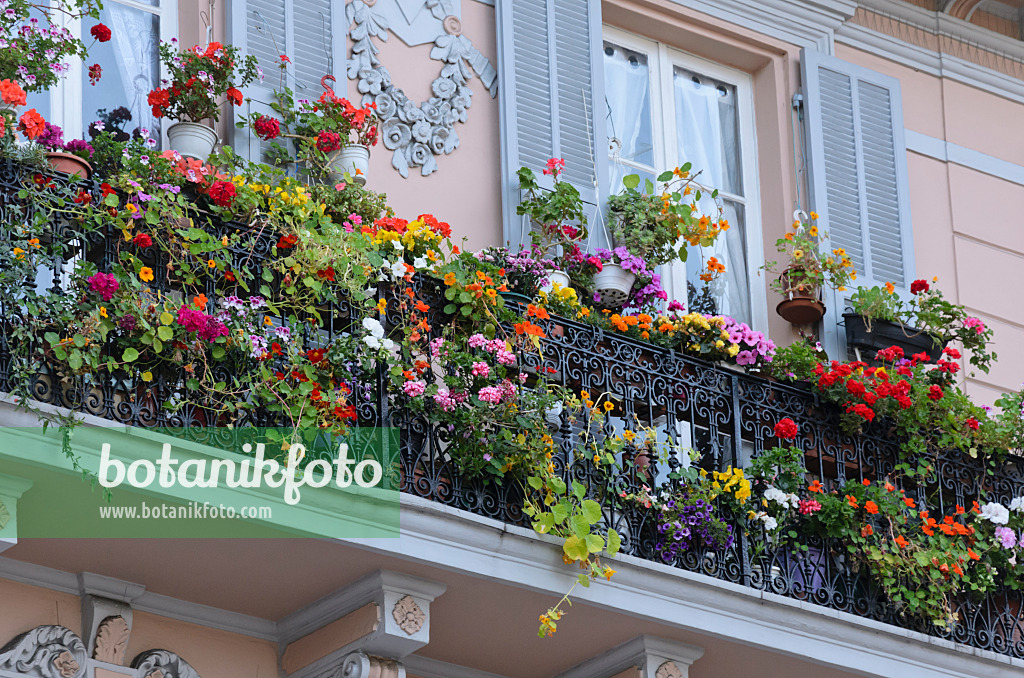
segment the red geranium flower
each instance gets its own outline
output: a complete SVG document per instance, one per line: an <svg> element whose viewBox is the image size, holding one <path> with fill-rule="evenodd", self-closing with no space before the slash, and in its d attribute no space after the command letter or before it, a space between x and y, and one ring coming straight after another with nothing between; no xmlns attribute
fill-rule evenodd
<svg viewBox="0 0 1024 678"><path fill-rule="evenodd" d="M241 91L234 87L229 87L226 92L226 95L229 102L236 106L242 105L243 101L243 97Z"/></svg>
<svg viewBox="0 0 1024 678"><path fill-rule="evenodd" d="M320 132L317 138L316 145L321 152L328 153L338 150L341 146L341 136L337 133L324 130Z"/></svg>
<svg viewBox="0 0 1024 678"><path fill-rule="evenodd" d="M278 249L283 249L292 248L297 242L297 236L293 234L289 234L281 237L277 244Z"/></svg>
<svg viewBox="0 0 1024 678"><path fill-rule="evenodd" d="M967 426L972 430L978 430L979 426L979 422L975 418L971 417L966 420Z"/></svg>
<svg viewBox="0 0 1024 678"><path fill-rule="evenodd" d="M929 389L928 397L934 401L936 401L942 398L944 394L940 386L932 384Z"/></svg>
<svg viewBox="0 0 1024 678"><path fill-rule="evenodd" d="M88 71L89 80L91 85L96 85L99 81L102 75L102 70L101 66L97 63L89 66Z"/></svg>
<svg viewBox="0 0 1024 678"><path fill-rule="evenodd" d="M269 141L277 138L280 134L280 125L277 119L267 116L260 115L256 120L253 126L256 134L259 138Z"/></svg>
<svg viewBox="0 0 1024 678"><path fill-rule="evenodd" d="M21 115L19 129L26 137L31 140L35 138L45 130L45 119L33 108Z"/></svg>
<svg viewBox="0 0 1024 678"><path fill-rule="evenodd" d="M796 436L798 432L798 426L792 419L787 417L780 420L774 427L774 433L777 438L788 440L793 440Z"/></svg>
<svg viewBox="0 0 1024 678"><path fill-rule="evenodd" d="M927 281L922 279L920 279L912 282L910 289L911 293L916 294L929 291L930 287Z"/></svg>
<svg viewBox="0 0 1024 678"><path fill-rule="evenodd" d="M108 27L101 23L94 26L90 29L90 34L98 41L102 43L110 40L112 35L111 31Z"/></svg>
<svg viewBox="0 0 1024 678"><path fill-rule="evenodd" d="M145 233L138 233L133 239L133 244L141 248L147 248L152 246L153 242L151 236Z"/></svg>
<svg viewBox="0 0 1024 678"><path fill-rule="evenodd" d="M236 192L234 184L228 181L215 181L209 191L209 195L214 204L223 207L230 207L233 202Z"/></svg>

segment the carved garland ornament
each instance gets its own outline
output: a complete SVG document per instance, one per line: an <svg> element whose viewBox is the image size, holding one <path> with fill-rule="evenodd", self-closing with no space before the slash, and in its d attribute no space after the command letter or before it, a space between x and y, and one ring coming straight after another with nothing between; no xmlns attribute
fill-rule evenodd
<svg viewBox="0 0 1024 678"><path fill-rule="evenodd" d="M683 678L684 675L681 669L672 661L666 661L660 665L656 672L656 678Z"/></svg>
<svg viewBox="0 0 1024 678"><path fill-rule="evenodd" d="M164 650L149 650L137 656L133 661L131 666L136 669L138 678L200 678L196 671L183 659L174 653Z"/></svg>
<svg viewBox="0 0 1024 678"><path fill-rule="evenodd" d="M385 148L393 151L392 165L404 177L408 177L409 167L419 167L422 176L427 176L437 169L436 155L452 153L460 143L454 124L466 122L472 94L468 84L474 71L494 97L497 90L497 74L492 65L462 33L460 0L348 0L345 17L351 26L352 47L347 72L349 79L357 80L364 104L374 102L381 121L380 131ZM418 105L392 82L390 72L379 60L379 50L371 38L387 41L389 30L410 46L433 42L430 58L443 63L439 76L432 83L432 97Z"/></svg>

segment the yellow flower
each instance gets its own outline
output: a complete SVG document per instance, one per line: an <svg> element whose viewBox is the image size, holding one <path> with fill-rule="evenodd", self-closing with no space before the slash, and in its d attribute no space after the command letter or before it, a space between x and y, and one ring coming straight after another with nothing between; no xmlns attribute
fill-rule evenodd
<svg viewBox="0 0 1024 678"><path fill-rule="evenodd" d="M819 233L818 227L816 225L812 225L810 229L809 230L809 235L813 237L817 237Z"/></svg>
<svg viewBox="0 0 1024 678"><path fill-rule="evenodd" d="M607 412L609 412L614 409L614 404L609 401L606 401L603 406L604 410Z"/></svg>
<svg viewBox="0 0 1024 678"><path fill-rule="evenodd" d="M216 268L217 265L215 260L211 259L207 262L207 267L211 269Z"/></svg>
<svg viewBox="0 0 1024 678"><path fill-rule="evenodd" d="M101 317L106 318L108 317L108 313L106 308L101 306L99 309L99 314L100 312Z"/></svg>
<svg viewBox="0 0 1024 678"><path fill-rule="evenodd" d="M25 250L19 247L15 247L12 251L18 260L24 259Z"/></svg>
<svg viewBox="0 0 1024 678"><path fill-rule="evenodd" d="M814 220L816 220L820 217L819 216L816 212L812 211L810 213L810 218Z"/></svg>
<svg viewBox="0 0 1024 678"><path fill-rule="evenodd" d="M227 247L229 243L228 241L228 237L224 235L221 240L221 245Z"/></svg>
<svg viewBox="0 0 1024 678"><path fill-rule="evenodd" d="M803 250L798 248L799 249L794 249L792 254L793 254L794 259L800 259L802 258L804 254Z"/></svg>
<svg viewBox="0 0 1024 678"><path fill-rule="evenodd" d="M150 282L154 280L154 275L153 270L149 267L142 267L139 272L139 277L142 281L146 282Z"/></svg>
<svg viewBox="0 0 1024 678"><path fill-rule="evenodd" d="M386 299L380 299L377 304L377 310L381 316L385 315L387 303Z"/></svg>
<svg viewBox="0 0 1024 678"><path fill-rule="evenodd" d="M633 442L636 437L636 435L633 431L627 430L623 432L622 437L628 442Z"/></svg>

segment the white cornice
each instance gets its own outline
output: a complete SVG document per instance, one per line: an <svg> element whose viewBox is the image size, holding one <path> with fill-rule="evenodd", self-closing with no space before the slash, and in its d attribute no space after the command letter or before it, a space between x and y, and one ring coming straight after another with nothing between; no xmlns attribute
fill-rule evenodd
<svg viewBox="0 0 1024 678"><path fill-rule="evenodd" d="M858 3L851 0L671 0L675 3L800 46L812 46L827 53L832 53L832 36L835 30L854 14Z"/></svg>

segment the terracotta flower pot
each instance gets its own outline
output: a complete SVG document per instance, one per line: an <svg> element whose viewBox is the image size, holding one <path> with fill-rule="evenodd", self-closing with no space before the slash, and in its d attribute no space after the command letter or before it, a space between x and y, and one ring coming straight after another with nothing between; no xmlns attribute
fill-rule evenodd
<svg viewBox="0 0 1024 678"><path fill-rule="evenodd" d="M55 151L47 153L47 157L53 168L57 171L73 175L77 175L84 179L88 179L91 174L91 165L83 159L73 154Z"/></svg>
<svg viewBox="0 0 1024 678"><path fill-rule="evenodd" d="M808 325L816 323L824 316L826 309L825 305L820 301L820 289L818 285L801 280L801 276L795 275L798 269L791 267L783 272L779 279L785 299L777 305L777 313L790 323L798 325Z"/></svg>

